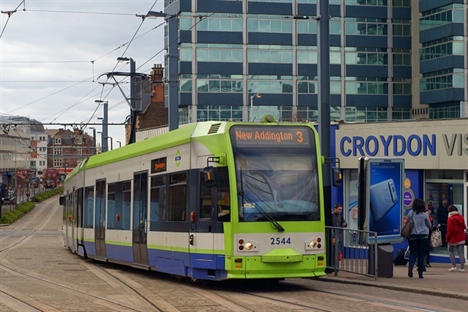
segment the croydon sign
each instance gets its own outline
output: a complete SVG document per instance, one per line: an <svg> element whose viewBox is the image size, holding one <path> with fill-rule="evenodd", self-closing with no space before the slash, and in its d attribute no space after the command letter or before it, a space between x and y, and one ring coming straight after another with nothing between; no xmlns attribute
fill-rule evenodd
<svg viewBox="0 0 468 312"><path fill-rule="evenodd" d="M414 121L389 123L355 124L340 125L336 131L336 157L339 157L342 168L358 168L358 158L362 156L375 157L394 157L405 158L406 169L463 169L468 170L468 119L457 119L459 120L429 121Z"/></svg>

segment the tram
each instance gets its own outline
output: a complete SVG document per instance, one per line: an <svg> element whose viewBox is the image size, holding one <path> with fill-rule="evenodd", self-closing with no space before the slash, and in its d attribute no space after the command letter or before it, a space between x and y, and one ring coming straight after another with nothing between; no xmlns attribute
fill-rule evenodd
<svg viewBox="0 0 468 312"><path fill-rule="evenodd" d="M65 247L82 257L156 271L196 280L259 279L275 279L317 277L325 275L326 262L325 241L325 219L323 203L322 162L317 133L312 125L307 123L278 123L268 114L261 123L212 121L190 124L176 130L88 158L75 168L66 178L60 202L63 206L63 235Z"/></svg>

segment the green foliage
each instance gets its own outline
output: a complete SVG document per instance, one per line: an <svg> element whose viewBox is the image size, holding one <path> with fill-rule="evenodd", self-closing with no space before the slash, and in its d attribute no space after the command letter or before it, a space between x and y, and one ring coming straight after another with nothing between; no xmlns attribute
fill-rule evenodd
<svg viewBox="0 0 468 312"><path fill-rule="evenodd" d="M31 198L31 202L26 202L19 205L13 210L2 214L2 216L0 219L0 224L10 224L14 222L33 209L35 206L34 202L41 202L49 198L63 193L63 188L56 188L37 195Z"/></svg>

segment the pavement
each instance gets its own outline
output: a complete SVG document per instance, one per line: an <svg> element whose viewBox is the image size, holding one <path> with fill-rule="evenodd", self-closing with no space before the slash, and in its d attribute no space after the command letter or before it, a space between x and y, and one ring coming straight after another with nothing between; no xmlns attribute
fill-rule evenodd
<svg viewBox="0 0 468 312"><path fill-rule="evenodd" d="M337 277L333 272L324 277L320 277L319 280L360 285L364 285L408 292L426 294L448 298L454 298L468 300L468 263L465 264L465 272L460 272L456 271L452 272L447 271L452 267L450 263L432 263L431 267L427 267L423 275L423 279L419 279L416 266L413 271L413 278L408 278L408 266L393 266L393 277L380 277L376 280L372 277L341 271L340 270Z"/></svg>

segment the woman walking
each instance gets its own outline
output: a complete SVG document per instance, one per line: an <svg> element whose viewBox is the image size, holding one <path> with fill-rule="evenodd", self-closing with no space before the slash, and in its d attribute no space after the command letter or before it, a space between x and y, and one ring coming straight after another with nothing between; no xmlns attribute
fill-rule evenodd
<svg viewBox="0 0 468 312"><path fill-rule="evenodd" d="M424 264L428 239L429 230L432 226L429 219L428 215L426 214L425 203L422 199L418 198L414 200L413 205L412 211L409 212L407 218L407 222L412 220L414 224L409 241L410 254L408 271L408 275L411 279L413 276L413 267L417 259L418 267L419 278L423 278L423 273L425 268Z"/></svg>
<svg viewBox="0 0 468 312"><path fill-rule="evenodd" d="M457 250L460 262L460 269L457 271L464 272L464 266L465 262L463 250L465 241L465 233L464 231L466 227L463 216L459 213L456 207L451 204L448 209L448 217L447 226L446 241L448 244L448 250L450 259L453 267L448 270L451 272L457 270L455 255L454 254L455 247Z"/></svg>

